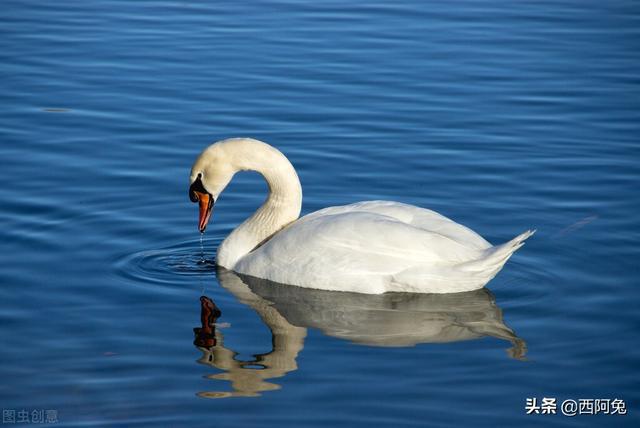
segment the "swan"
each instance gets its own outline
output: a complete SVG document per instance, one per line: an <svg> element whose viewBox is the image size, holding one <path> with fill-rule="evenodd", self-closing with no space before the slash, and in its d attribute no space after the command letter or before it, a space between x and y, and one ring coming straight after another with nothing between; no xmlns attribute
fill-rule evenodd
<svg viewBox="0 0 640 428"><path fill-rule="evenodd" d="M217 249L216 265L238 273L280 283L325 290L375 294L388 292L449 293L470 291L482 288L499 272L510 257L536 231L528 230L502 245L493 246L474 231L430 210L397 202L383 201L369 201L326 208L300 217L302 198L301 185L294 167L279 150L263 142L249 138L232 138L219 141L206 148L196 159L190 173L189 198L199 204L199 231L204 233L217 200L236 172L248 170L260 172L268 184L269 193L266 200L255 213L231 232Z"/></svg>

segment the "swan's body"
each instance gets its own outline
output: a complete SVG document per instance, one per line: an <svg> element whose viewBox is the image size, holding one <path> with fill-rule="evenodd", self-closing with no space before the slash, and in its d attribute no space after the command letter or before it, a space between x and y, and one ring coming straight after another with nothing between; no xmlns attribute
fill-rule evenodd
<svg viewBox="0 0 640 428"><path fill-rule="evenodd" d="M473 231L433 211L395 202L371 201L324 209L299 218L302 195L300 183L293 167L283 154L271 146L253 139L230 139L213 144L198 157L191 171L191 200L200 200L200 230L204 231L212 204L238 170L256 170L264 176L269 186L269 197L258 210L227 237L218 249L217 262L220 266L240 273L281 283L319 289L376 294L392 291L431 293L463 292L481 288L498 273L509 258L533 232L527 231L503 245L493 246Z"/></svg>

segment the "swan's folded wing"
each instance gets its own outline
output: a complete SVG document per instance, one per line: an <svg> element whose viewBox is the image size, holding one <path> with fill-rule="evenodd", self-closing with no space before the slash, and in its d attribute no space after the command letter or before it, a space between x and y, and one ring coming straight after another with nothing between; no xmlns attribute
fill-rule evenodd
<svg viewBox="0 0 640 428"><path fill-rule="evenodd" d="M317 288L332 289L340 284L357 282L364 287L385 287L391 276L414 266L423 264L444 266L462 263L477 258L482 250L474 246L435 231L425 229L406 221L416 217L394 210L393 206L386 207L386 213L357 209L354 205L326 209L304 217L278 233L266 243L243 258L233 269L241 273L294 285L314 284ZM441 225L445 228L451 221L443 217L439 220L435 215L431 225ZM371 279L370 283L365 282L367 278Z"/></svg>
<svg viewBox="0 0 640 428"><path fill-rule="evenodd" d="M431 231L450 238L471 248L482 249L489 249L492 245L474 231L432 210L393 201L366 201L343 206L329 207L309 214L298 221L304 221L322 216L352 212L366 212L379 214L394 218L401 222L426 231Z"/></svg>

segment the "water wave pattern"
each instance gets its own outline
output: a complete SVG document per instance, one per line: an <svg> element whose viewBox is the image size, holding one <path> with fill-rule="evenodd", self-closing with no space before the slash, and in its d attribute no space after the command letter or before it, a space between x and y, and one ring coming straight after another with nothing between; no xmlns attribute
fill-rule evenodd
<svg viewBox="0 0 640 428"><path fill-rule="evenodd" d="M0 203L0 330L4 345L0 351L0 399L3 409L55 409L63 426L309 426L472 426L602 424L637 427L638 383L638 297L640 137L640 5L630 1L489 2L373 1L349 4L335 0L314 3L289 0L180 2L166 0L78 2L4 0L0 17ZM443 309L428 299L335 300L310 293L253 293L248 285L219 275L211 261L220 242L263 201L267 189L258 174L239 174L218 201L205 238L203 265L197 229L197 208L187 200L189 166L206 144L232 136L250 136L274 144L292 160L303 184L303 212L368 199L394 200L434 209L480 233L492 243L503 242L529 227L539 230L488 285L492 295ZM626 417L600 416L524 415L525 398L623 398L630 408ZM200 296L204 293L219 306L222 345L207 353L194 344L194 328L202 328ZM420 323L412 331L425 333L410 346L384 347L372 345L406 333L387 318ZM469 339L435 343L424 338L455 337ZM238 399L207 400L207 394Z"/></svg>
<svg viewBox="0 0 640 428"><path fill-rule="evenodd" d="M196 277L202 280L205 278L209 279L217 267L213 256L202 251L198 251L199 241L188 241L163 248L139 251L125 256L117 261L115 265L119 274L134 283L175 284L178 276Z"/></svg>

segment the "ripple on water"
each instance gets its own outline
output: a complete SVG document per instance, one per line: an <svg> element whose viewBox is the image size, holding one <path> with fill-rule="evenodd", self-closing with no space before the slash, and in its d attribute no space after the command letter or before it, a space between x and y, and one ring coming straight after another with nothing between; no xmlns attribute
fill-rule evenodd
<svg viewBox="0 0 640 428"><path fill-rule="evenodd" d="M505 267L496 278L488 283L487 287L503 298L508 307L529 307L536 304L552 304L559 294L556 285L560 279L555 271L551 269L542 268L538 265L514 260L510 260Z"/></svg>
<svg viewBox="0 0 640 428"><path fill-rule="evenodd" d="M153 249L147 249L126 255L115 262L116 270L119 275L138 284L155 284L172 287L179 283L184 283L186 277L192 284L194 277L202 279L206 276L215 272L216 265L212 253L202 252L199 240L191 240L182 242L169 246Z"/></svg>

